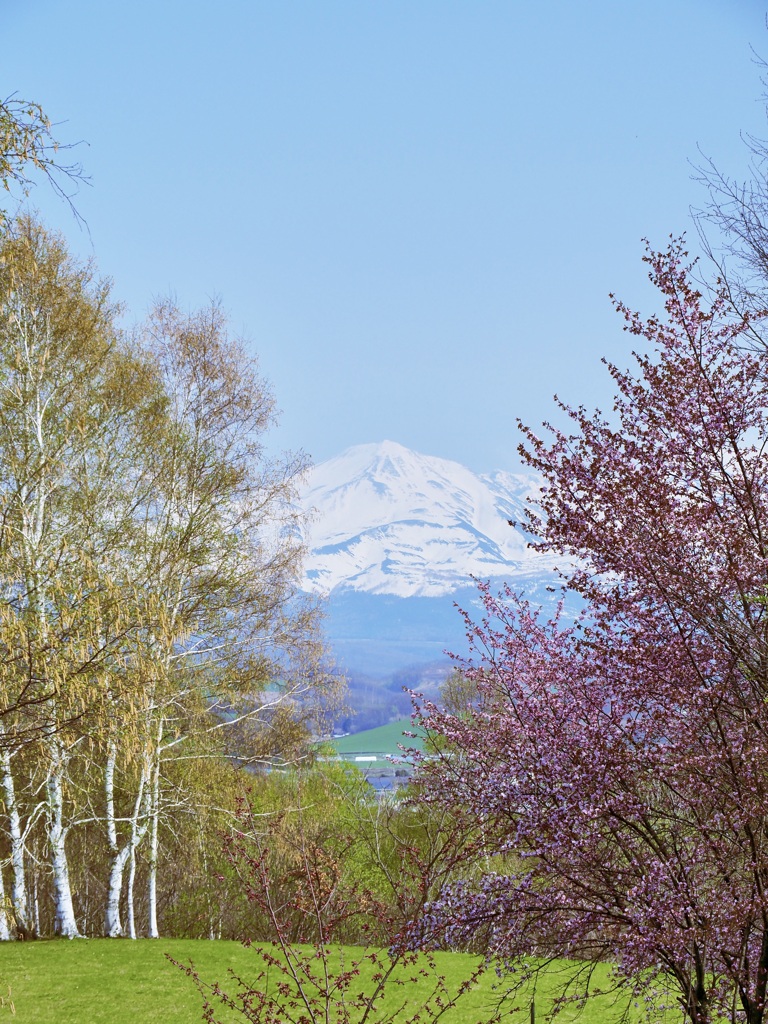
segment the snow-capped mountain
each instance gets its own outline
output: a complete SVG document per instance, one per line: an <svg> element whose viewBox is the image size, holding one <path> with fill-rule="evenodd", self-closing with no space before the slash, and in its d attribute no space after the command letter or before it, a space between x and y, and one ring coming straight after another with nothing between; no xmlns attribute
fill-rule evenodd
<svg viewBox="0 0 768 1024"><path fill-rule="evenodd" d="M521 521L526 497L537 489L536 477L502 472L480 477L457 462L418 454L396 443L387 441L356 446L314 468L302 495L303 508L316 510L307 537L310 553L306 565L306 589L328 593L351 591L402 597L441 597L467 587L472 575L482 578L504 578L517 587L551 575L555 559L532 551L521 529L508 523Z"/></svg>

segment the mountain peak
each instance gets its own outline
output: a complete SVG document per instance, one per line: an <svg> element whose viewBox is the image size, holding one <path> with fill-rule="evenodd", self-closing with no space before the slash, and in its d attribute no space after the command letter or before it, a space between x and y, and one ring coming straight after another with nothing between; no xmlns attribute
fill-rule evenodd
<svg viewBox="0 0 768 1024"><path fill-rule="evenodd" d="M306 569L306 588L324 591L344 589L402 596L440 596L466 586L470 576L512 578L541 572L550 562L528 548L525 537L507 522L521 519L526 495L537 491L538 481L532 476L498 473L484 478L451 460L422 455L392 441L354 446L313 469L301 499L304 507L317 512L307 538L310 551Z"/></svg>
<svg viewBox="0 0 768 1024"><path fill-rule="evenodd" d="M377 458L396 457L407 457L415 454L408 448L397 442L389 440L384 440L380 442L367 443L349 447L343 455L358 453L366 456L372 460Z"/></svg>

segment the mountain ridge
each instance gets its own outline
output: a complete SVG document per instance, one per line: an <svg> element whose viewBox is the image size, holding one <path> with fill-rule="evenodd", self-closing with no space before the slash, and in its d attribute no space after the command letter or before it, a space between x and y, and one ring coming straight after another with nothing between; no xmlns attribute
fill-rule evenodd
<svg viewBox="0 0 768 1024"><path fill-rule="evenodd" d="M346 590L402 597L444 597L467 587L472 577L506 579L513 583L531 582L552 574L556 557L533 551L523 530L515 524L523 518L526 500L538 490L539 480L532 474L514 474L503 471L480 475L452 460L422 455L391 441L354 446L313 468L302 494L302 507L316 511L314 520L304 533L308 548L304 586L309 591L331 594Z"/></svg>
<svg viewBox="0 0 768 1024"><path fill-rule="evenodd" d="M421 455L393 442L355 446L314 468L302 493L302 507L316 513L304 535L308 550L304 587L324 598L326 635L335 663L345 673L353 716L343 718L342 728L353 732L381 724L408 713L411 701L404 687L437 699L441 684L455 663L448 654L461 658L469 656L468 627L459 607L474 621L481 621L484 612L475 580L488 580L498 590L507 582L534 603L551 606L559 580L555 572L556 558L532 551L529 536L516 524L523 519L526 500L537 492L540 480L532 474L513 474L502 470L482 476L451 460Z"/></svg>

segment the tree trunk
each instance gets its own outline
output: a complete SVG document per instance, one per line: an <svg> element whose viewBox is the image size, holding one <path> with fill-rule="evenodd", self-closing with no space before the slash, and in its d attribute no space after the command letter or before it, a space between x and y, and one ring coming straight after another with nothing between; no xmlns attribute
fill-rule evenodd
<svg viewBox="0 0 768 1024"><path fill-rule="evenodd" d="M135 939L135 927L133 923L133 878L135 871L135 852L147 831L146 798L147 766L142 767L137 793L130 821L130 836L121 847L118 840L114 803L114 776L117 752L116 743L111 743L109 751L105 776L108 839L110 852L110 870L105 915L105 936L114 938L125 934L120 915L120 902L125 868L130 858L129 893L129 934Z"/></svg>
<svg viewBox="0 0 768 1024"><path fill-rule="evenodd" d="M75 918L65 845L68 830L63 823L63 777L66 757L59 739L54 737L51 744L52 760L47 781L48 839L51 857L55 906L55 918L54 931L55 935L68 938L81 938Z"/></svg>
<svg viewBox="0 0 768 1024"><path fill-rule="evenodd" d="M104 936L112 938L122 936L123 930L120 918L120 900L122 889L123 872L128 852L127 843L123 848L119 848L114 801L114 781L117 752L117 743L112 739L108 746L107 760L105 768L105 797L107 834L109 847L110 867L105 913Z"/></svg>
<svg viewBox="0 0 768 1024"><path fill-rule="evenodd" d="M33 898L33 905L32 909L35 934L40 935L40 918L39 909L38 886L38 876L37 871L35 868L33 878L33 885L34 889Z"/></svg>
<svg viewBox="0 0 768 1024"><path fill-rule="evenodd" d="M157 922L157 875L159 840L160 797L160 754L158 743L153 767L149 822L150 832L150 839L148 889L148 912L149 916L148 933L148 938L159 938L159 932Z"/></svg>
<svg viewBox="0 0 768 1024"><path fill-rule="evenodd" d="M105 911L104 933L106 937L113 938L121 937L124 933L120 915L120 902L124 869L130 852L130 844L126 844L111 857L111 862Z"/></svg>
<svg viewBox="0 0 768 1024"><path fill-rule="evenodd" d="M135 920L134 895L136 859L135 858L135 845L130 848L130 857L127 892L128 937L134 940L137 939Z"/></svg>
<svg viewBox="0 0 768 1024"><path fill-rule="evenodd" d="M9 941L12 936L8 920L7 905L4 884L2 875L2 871L0 868L0 941Z"/></svg>
<svg viewBox="0 0 768 1024"><path fill-rule="evenodd" d="M24 853L24 837L22 831L14 780L11 768L11 752L5 747L0 753L0 774L8 822L12 870L11 899L16 935L21 939L35 938L36 934L29 919L28 898L26 880Z"/></svg>

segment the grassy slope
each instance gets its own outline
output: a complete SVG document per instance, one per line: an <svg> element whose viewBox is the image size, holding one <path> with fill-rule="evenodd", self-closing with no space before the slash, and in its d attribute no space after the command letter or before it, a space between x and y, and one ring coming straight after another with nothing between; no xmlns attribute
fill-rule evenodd
<svg viewBox="0 0 768 1024"><path fill-rule="evenodd" d="M343 755L352 753L365 754L389 754L396 757L401 753L397 745L421 747L421 741L402 736L404 731L411 731L412 727L408 717L389 724L336 739L331 742L338 753Z"/></svg>
<svg viewBox="0 0 768 1024"><path fill-rule="evenodd" d="M154 941L94 940L4 944L0 949L0 973L3 989L10 983L18 1024L132 1024L191 1024L202 1019L200 998L191 981L165 958L165 952L182 962L193 959L204 981L221 981L226 988L227 970L231 967L246 978L255 978L259 969L258 955L237 943L163 939ZM454 1013L443 1018L444 1024L473 1024L484 1019L483 1009L492 997L490 976L478 990L467 995ZM453 988L469 973L474 959L462 954L440 954L438 966ZM616 1011L595 1001L580 1018L568 1011L556 1019L565 1023L578 1019L594 1024L605 1024L614 1019ZM424 982L393 989L392 999L410 999L415 1010L427 990ZM551 984L540 985L536 999L538 1020L543 1020L551 995ZM525 1024L530 1020L528 995L518 1000L522 1007L507 1020ZM243 1018L222 1016L222 1020L243 1022ZM1 1009L0 1018L14 1019Z"/></svg>

